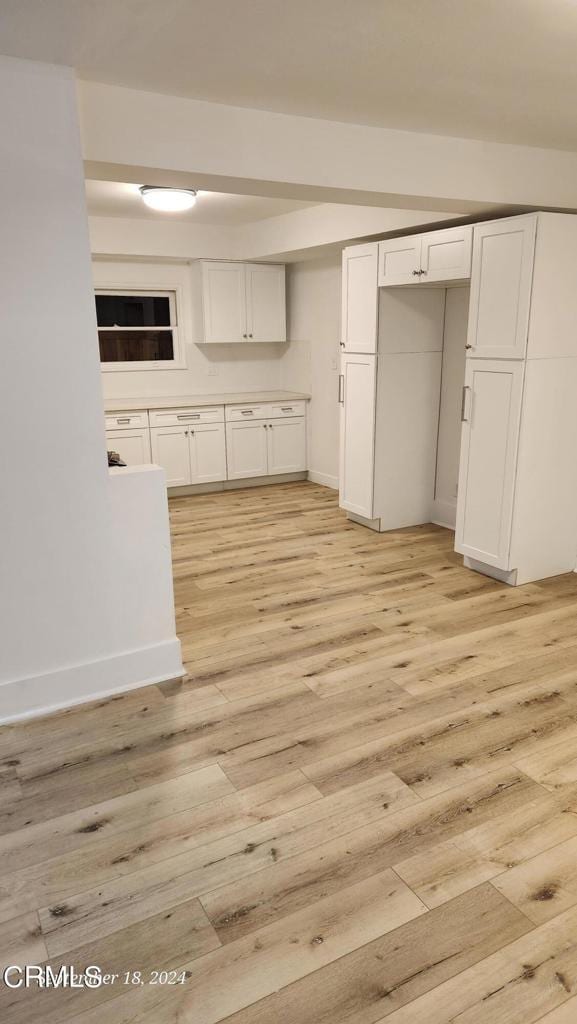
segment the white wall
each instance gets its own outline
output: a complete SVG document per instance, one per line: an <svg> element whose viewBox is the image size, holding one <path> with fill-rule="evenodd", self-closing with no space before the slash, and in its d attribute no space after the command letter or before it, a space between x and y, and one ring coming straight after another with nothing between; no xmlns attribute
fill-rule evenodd
<svg viewBox="0 0 577 1024"><path fill-rule="evenodd" d="M119 485L111 481L106 463L104 424L74 79L68 70L0 57L0 91L3 101L0 161L4 199L0 235L0 304L3 334L0 386L0 436L2 440L0 527L0 719L26 714L134 685L145 679L151 665L154 678L177 674L181 666L172 605L166 507L161 471L151 470L143 485L154 508L145 536L135 528L130 502L118 504ZM144 541L152 546L155 577L139 575L140 605L130 606L131 577ZM131 487L128 475L122 486Z"/></svg>
<svg viewBox="0 0 577 1024"><path fill-rule="evenodd" d="M102 380L105 399L177 396L222 392L226 393L281 388L281 361L287 346L283 344L197 345L192 342L191 304L194 300L191 291L191 273L189 263L165 263L109 261L94 260L93 265L93 278L95 287L180 288L180 330L183 342L187 369L102 371Z"/></svg>
<svg viewBox="0 0 577 1024"><path fill-rule="evenodd" d="M164 259L191 259L196 258L219 259L237 259L237 236L234 228L214 225L197 224L186 221L176 221L169 216L163 220L160 216L154 219L90 216L88 221L92 253L114 256L158 257Z"/></svg>
<svg viewBox="0 0 577 1024"><path fill-rule="evenodd" d="M339 410L337 398L339 350L341 314L341 253L319 259L293 264L287 269L288 320L291 343L282 361L282 386L311 393L312 398L309 411L309 471L312 479L332 487L338 487Z"/></svg>

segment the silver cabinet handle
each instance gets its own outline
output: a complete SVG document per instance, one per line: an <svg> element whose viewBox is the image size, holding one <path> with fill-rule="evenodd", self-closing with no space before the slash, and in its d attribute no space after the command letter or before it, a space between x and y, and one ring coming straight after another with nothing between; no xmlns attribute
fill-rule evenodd
<svg viewBox="0 0 577 1024"><path fill-rule="evenodd" d="M284 412L293 412L293 408L291 407L281 407L281 411Z"/></svg>
<svg viewBox="0 0 577 1024"><path fill-rule="evenodd" d="M245 409L247 410L241 410L241 414L244 415L252 415L254 414L254 410L250 409Z"/></svg>
<svg viewBox="0 0 577 1024"><path fill-rule="evenodd" d="M338 400L339 404L344 405L344 375L340 373L339 377L338 394Z"/></svg>
<svg viewBox="0 0 577 1024"><path fill-rule="evenodd" d="M117 422L118 424L123 423L130 423L132 418L126 417L123 418L117 418Z"/></svg>
<svg viewBox="0 0 577 1024"><path fill-rule="evenodd" d="M467 396L467 392L472 389L468 386L463 386L462 392L461 413L461 422L469 422L465 415L465 411Z"/></svg>
<svg viewBox="0 0 577 1024"><path fill-rule="evenodd" d="M200 414L177 414L177 419L180 420L200 419Z"/></svg>

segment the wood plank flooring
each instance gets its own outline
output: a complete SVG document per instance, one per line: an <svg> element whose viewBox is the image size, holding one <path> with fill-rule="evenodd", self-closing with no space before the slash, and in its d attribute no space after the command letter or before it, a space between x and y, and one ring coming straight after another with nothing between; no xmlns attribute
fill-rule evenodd
<svg viewBox="0 0 577 1024"><path fill-rule="evenodd" d="M572 1024L577 1016L577 575L512 589L463 568L448 531L431 525L378 535L347 521L332 491L307 482L171 500L177 621L188 677L0 730L0 966L11 963L94 964L121 977L96 989L10 989L0 983L0 1020L5 1024L374 1024ZM175 971L179 984L150 984L154 971Z"/></svg>

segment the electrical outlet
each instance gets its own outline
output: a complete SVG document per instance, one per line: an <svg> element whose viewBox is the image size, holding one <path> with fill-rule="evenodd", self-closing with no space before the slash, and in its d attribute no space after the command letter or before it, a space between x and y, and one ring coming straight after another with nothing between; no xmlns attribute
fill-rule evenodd
<svg viewBox="0 0 577 1024"><path fill-rule="evenodd" d="M207 375L210 376L214 376L218 375L218 367L216 366L210 366L207 371Z"/></svg>

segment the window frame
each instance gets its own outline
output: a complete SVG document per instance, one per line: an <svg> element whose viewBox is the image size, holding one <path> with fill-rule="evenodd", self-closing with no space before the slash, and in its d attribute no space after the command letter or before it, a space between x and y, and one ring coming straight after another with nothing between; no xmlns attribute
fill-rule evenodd
<svg viewBox="0 0 577 1024"><path fill-rule="evenodd" d="M186 369L184 345L180 329L180 313L183 308L182 287L177 284L168 286L164 284L156 288L151 284L140 288L130 284L124 286L116 282L110 285L102 284L94 287L94 296L109 295L146 296L168 298L171 324L162 328L153 325L137 327L97 327L97 333L114 330L128 333L140 331L171 331L173 343L173 360L143 360L110 362L100 360L100 367L102 372L115 372Z"/></svg>

